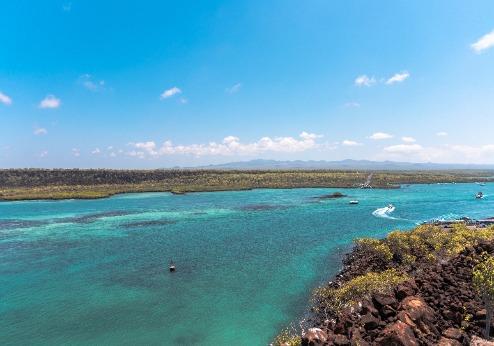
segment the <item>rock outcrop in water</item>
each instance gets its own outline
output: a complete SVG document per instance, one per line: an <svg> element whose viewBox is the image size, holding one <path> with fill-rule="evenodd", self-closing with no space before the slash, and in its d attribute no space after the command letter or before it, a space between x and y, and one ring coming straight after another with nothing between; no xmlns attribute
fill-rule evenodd
<svg viewBox="0 0 494 346"><path fill-rule="evenodd" d="M374 272L390 268L406 275L407 279L395 285L390 289L369 294L354 300L336 312L329 313L316 304L313 309L315 315L308 321L309 327L301 337L301 345L400 345L404 346L427 345L494 345L482 338L486 322L486 312L479 296L475 294L472 284L472 269L486 255L494 255L494 229L478 229L470 230L465 227L458 232L479 232L480 236L471 243L465 242L454 255L426 259L418 254L416 260L411 264L406 265L397 259L395 252L391 261L378 261L361 247L357 246L344 260L344 267L334 281L329 283L328 287L337 289L368 272ZM462 233L449 230L453 238ZM491 324L491 336L494 331L494 324ZM380 244L387 244L385 239ZM450 240L445 246L452 244Z"/></svg>

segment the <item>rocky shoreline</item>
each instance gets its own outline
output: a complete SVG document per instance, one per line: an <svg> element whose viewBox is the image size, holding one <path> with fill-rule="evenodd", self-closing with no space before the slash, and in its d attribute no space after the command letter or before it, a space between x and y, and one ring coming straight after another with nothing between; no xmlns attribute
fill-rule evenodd
<svg viewBox="0 0 494 346"><path fill-rule="evenodd" d="M388 262L378 255L369 253L368 248L357 245L343 260L344 267L333 281L327 284L328 289L337 289L343 287L353 279L360 277L370 272L380 272L390 268L406 275L407 279L384 291L375 292L361 297L337 312L329 312L322 309L321 302L317 302L312 309L313 315L306 322L298 342L304 345L394 345L412 346L417 345L494 345L482 338L486 322L486 312L479 296L475 294L472 284L472 269L486 254L494 255L494 247L493 228L483 228L469 229L464 224L463 232L482 232L482 238L464 247L452 256L438 256L433 262L429 257L418 253L415 262L406 265L394 256ZM285 342L278 345L293 345L298 343ZM494 325L491 325L491 333L494 332Z"/></svg>

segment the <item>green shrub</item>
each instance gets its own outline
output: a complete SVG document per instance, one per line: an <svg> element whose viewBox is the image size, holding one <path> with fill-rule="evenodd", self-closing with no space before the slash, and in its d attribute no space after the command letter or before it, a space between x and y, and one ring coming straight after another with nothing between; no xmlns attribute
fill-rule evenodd
<svg viewBox="0 0 494 346"><path fill-rule="evenodd" d="M319 302L326 311L338 312L341 309L378 292L384 293L390 290L398 284L408 279L407 275L400 273L395 269L391 269L378 273L374 272L370 272L355 278L345 283L340 287L336 288L326 287L321 287L315 290L314 298Z"/></svg>
<svg viewBox="0 0 494 346"><path fill-rule="evenodd" d="M274 346L288 345L289 346L300 346L301 344L301 337L293 332L293 331L287 328L286 328L278 335L276 337L273 343Z"/></svg>
<svg viewBox="0 0 494 346"><path fill-rule="evenodd" d="M406 232L398 231L391 232L384 241L392 253L394 258L399 262L405 264L412 264L419 258L432 261L438 258L450 257L458 254L467 247L472 246L482 240L490 240L494 239L494 227L479 229L470 229L463 223L454 224L451 229L444 229L440 227L429 225L423 225L418 227L411 231Z"/></svg>
<svg viewBox="0 0 494 346"><path fill-rule="evenodd" d="M356 245L361 251L365 252L368 256L375 257L385 262L390 262L393 258L393 254L389 246L381 240L373 238L361 238L356 240Z"/></svg>
<svg viewBox="0 0 494 346"><path fill-rule="evenodd" d="M490 330L491 322L494 310L494 257L490 256L486 256L483 261L475 266L473 270L473 285L476 291L480 296L482 300L485 305L487 313L486 320L485 337L489 338L489 334Z"/></svg>

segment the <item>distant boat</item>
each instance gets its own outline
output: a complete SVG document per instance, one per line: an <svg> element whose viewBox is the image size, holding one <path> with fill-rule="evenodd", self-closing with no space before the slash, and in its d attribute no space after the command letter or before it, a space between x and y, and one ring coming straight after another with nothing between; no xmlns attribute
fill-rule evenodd
<svg viewBox="0 0 494 346"><path fill-rule="evenodd" d="M478 192L476 195L476 199L483 199L484 197L483 193L482 192Z"/></svg>
<svg viewBox="0 0 494 346"><path fill-rule="evenodd" d="M352 200L348 203L354 205L356 204L359 204L359 201L357 200Z"/></svg>
<svg viewBox="0 0 494 346"><path fill-rule="evenodd" d="M485 183L479 182L475 183L480 186L485 186Z"/></svg>
<svg viewBox="0 0 494 346"><path fill-rule="evenodd" d="M173 261L171 261L169 266L169 270L170 272L174 272L176 271L176 267Z"/></svg>
<svg viewBox="0 0 494 346"><path fill-rule="evenodd" d="M394 211L395 210L395 206L393 204L389 204L386 208L386 210L387 208L386 213L390 213Z"/></svg>

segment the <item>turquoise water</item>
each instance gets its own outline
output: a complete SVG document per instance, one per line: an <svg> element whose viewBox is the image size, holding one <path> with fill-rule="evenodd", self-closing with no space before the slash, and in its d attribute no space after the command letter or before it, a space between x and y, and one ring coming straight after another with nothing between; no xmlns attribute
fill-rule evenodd
<svg viewBox="0 0 494 346"><path fill-rule="evenodd" d="M494 216L494 185L457 184L453 185L411 185L398 190L344 190L348 198L319 201L311 197L338 191L334 189L262 190L174 195L163 193L129 194L98 200L0 202L0 345L85 345L89 344L144 345L267 345L280 328L301 317L306 310L311 289L326 280L340 268L340 258L354 238L364 236L382 236L394 228L409 229L419 222L435 218L449 219L464 216L479 218ZM167 268L170 257L177 263L178 272L171 274ZM397 209L390 214L377 210L392 202ZM487 197L477 201L473 196L481 188ZM359 199L360 205L348 205L349 199Z"/></svg>

